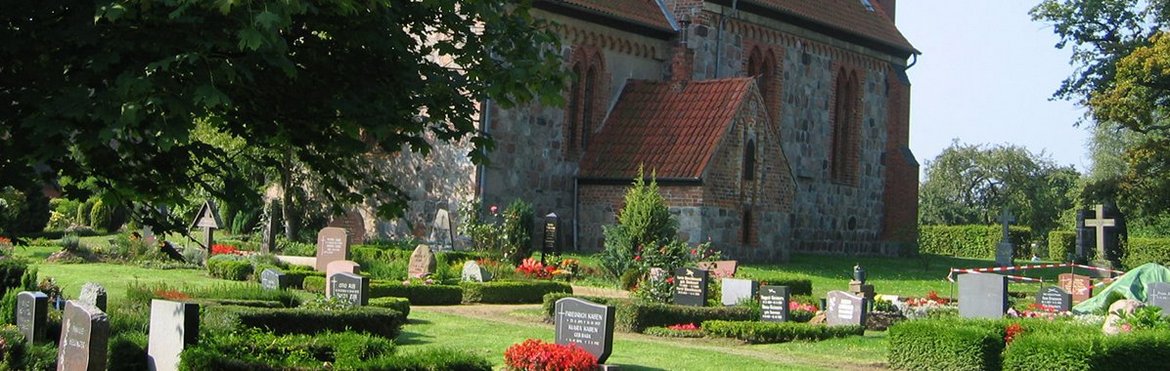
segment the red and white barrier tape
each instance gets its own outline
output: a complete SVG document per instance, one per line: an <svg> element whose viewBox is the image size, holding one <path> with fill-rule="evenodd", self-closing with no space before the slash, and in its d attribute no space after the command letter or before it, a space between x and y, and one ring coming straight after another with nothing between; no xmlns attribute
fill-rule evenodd
<svg viewBox="0 0 1170 371"><path fill-rule="evenodd" d="M947 277L947 281L954 282L953 274L958 273L974 273L1003 272L1019 270L1055 268L1073 267L1091 270L1115 273L1119 276L1125 274L1125 272L1117 270L1072 263L1057 263L1055 264L1038 264L998 267L976 268L961 269L951 268ZM1004 276L1017 281L1030 282L1044 282L1041 279L1010 275ZM1107 283L1103 281L1094 285L1094 287Z"/></svg>
<svg viewBox="0 0 1170 371"><path fill-rule="evenodd" d="M1021 276L1011 275L1003 275L1003 276L1015 281L1028 282L1043 282L1043 280L1038 278L1034 278ZM984 272L973 271L969 272L963 272L961 273L976 274L983 274ZM952 275L948 275L947 280L951 282L955 282L955 281Z"/></svg>

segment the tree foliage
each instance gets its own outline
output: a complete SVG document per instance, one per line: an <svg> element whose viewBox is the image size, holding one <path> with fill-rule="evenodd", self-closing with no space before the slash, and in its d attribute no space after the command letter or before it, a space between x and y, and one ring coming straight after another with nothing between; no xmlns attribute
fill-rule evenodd
<svg viewBox="0 0 1170 371"><path fill-rule="evenodd" d="M920 190L920 223L925 224L951 225L968 224L996 224L1003 208L1008 207L1017 218L1017 224L1030 226L1035 232L1044 233L1056 226L1062 212L1073 206L1069 191L1074 189L1080 176L1072 166L1059 166L1043 154L1035 155L1021 147L1008 145L991 146L965 145L956 141L933 160L926 163L926 178Z"/></svg>
<svg viewBox="0 0 1170 371"><path fill-rule="evenodd" d="M221 199L231 199L234 180L256 168L268 173L290 172L319 187L317 195L336 212L346 205L376 199L380 216L391 217L403 211L406 197L386 175L368 172L371 148L392 154L406 145L425 154L432 146L428 136L440 141L470 140L477 148L468 155L479 161L492 142L475 129L477 102L487 98L505 107L537 98L556 100L562 85L555 38L546 26L528 14L529 2L478 0L397 0L313 2L205 1L68 0L45 2L2 1L0 25L0 135L0 187L18 178L67 184L90 183L108 202L173 205L184 203L185 196L200 190ZM135 215L159 227L161 223L152 207L138 207ZM201 129L224 137L241 152L207 140Z"/></svg>

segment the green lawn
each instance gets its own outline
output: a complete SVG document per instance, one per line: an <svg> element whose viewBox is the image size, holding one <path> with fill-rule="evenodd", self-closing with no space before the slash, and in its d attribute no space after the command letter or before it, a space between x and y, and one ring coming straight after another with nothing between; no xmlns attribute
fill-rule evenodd
<svg viewBox="0 0 1170 371"><path fill-rule="evenodd" d="M52 264L40 263L35 265L38 269L38 274L41 279L52 277L62 289L64 296L71 299L78 297L82 285L88 282L96 282L106 288L110 303L119 301L125 296L127 287L133 283L157 284L161 283L180 288L198 288L223 284L238 284L233 282L209 277L205 270L179 269L170 269L166 270L141 268L136 266L102 263L74 264Z"/></svg>

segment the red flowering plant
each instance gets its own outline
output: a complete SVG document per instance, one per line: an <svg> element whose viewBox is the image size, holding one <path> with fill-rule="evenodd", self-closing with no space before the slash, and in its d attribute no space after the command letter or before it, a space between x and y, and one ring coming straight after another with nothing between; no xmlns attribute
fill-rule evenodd
<svg viewBox="0 0 1170 371"><path fill-rule="evenodd" d="M521 343L513 345L506 350L504 356L507 369L521 371L591 371L599 368L596 358L584 349L574 344L564 345L549 343L536 339L528 339Z"/></svg>
<svg viewBox="0 0 1170 371"><path fill-rule="evenodd" d="M685 323L683 324L677 324L666 327L669 329L679 331L697 331L701 329L701 328L693 323Z"/></svg>
<svg viewBox="0 0 1170 371"><path fill-rule="evenodd" d="M525 258L520 266L517 267L515 271L529 278L542 279L552 279L557 271L557 266L551 265L546 266L542 263L532 258Z"/></svg>
<svg viewBox="0 0 1170 371"><path fill-rule="evenodd" d="M1071 312L1061 312L1056 308L1036 303L1029 303L1024 310L1017 311L1013 309L1008 312L1011 315L1016 317L1031 318L1043 318L1051 320L1061 316L1071 316Z"/></svg>
<svg viewBox="0 0 1170 371"><path fill-rule="evenodd" d="M1005 334L1004 339L1006 345L1010 345L1013 340L1019 336L1023 331L1022 326L1018 323L1013 323L1005 326Z"/></svg>
<svg viewBox="0 0 1170 371"><path fill-rule="evenodd" d="M173 301L185 301L190 299L190 296L176 289L165 288L161 288L154 291L155 296L162 299Z"/></svg>
<svg viewBox="0 0 1170 371"><path fill-rule="evenodd" d="M211 250L211 255L217 255L226 254L239 255L243 254L233 245L221 244L213 244Z"/></svg>

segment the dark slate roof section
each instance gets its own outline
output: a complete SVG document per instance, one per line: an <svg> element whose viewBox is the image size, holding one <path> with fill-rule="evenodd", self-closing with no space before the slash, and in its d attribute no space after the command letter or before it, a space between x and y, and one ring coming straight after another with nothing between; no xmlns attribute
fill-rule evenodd
<svg viewBox="0 0 1170 371"><path fill-rule="evenodd" d="M666 38L674 35L677 30L668 17L664 10L656 0L540 0L533 5L537 8L569 15L585 20L637 33L648 33L660 38Z"/></svg>
<svg viewBox="0 0 1170 371"><path fill-rule="evenodd" d="M629 80L617 103L606 120L602 130L590 145L581 163L580 178L588 179L633 179L640 165L644 165L647 173L654 171L659 179L683 179L700 180L719 143L746 99L751 96L752 78L743 77L717 80L660 82L641 80Z"/></svg>

